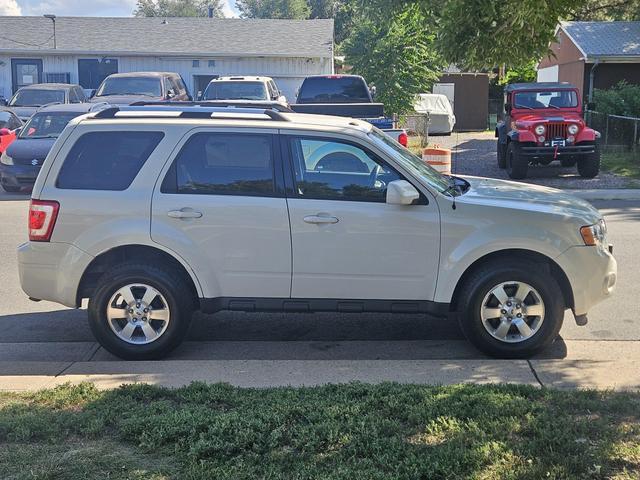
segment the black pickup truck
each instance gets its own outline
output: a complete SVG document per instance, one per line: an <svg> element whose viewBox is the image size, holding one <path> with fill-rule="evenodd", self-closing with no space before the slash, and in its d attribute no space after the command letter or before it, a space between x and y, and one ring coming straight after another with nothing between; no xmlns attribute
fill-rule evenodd
<svg viewBox="0 0 640 480"><path fill-rule="evenodd" d="M295 112L303 113L351 117L365 120L384 131L405 146L407 142L406 133L401 129L393 129L393 121L384 116L384 104L374 102L375 89L368 87L363 77L355 75L317 75L305 78L297 94L297 101L289 107Z"/></svg>

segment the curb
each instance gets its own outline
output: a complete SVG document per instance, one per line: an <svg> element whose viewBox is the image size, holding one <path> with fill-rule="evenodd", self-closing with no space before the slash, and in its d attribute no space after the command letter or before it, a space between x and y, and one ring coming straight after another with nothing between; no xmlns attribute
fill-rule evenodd
<svg viewBox="0 0 640 480"><path fill-rule="evenodd" d="M637 200L640 201L640 189L563 189L564 192L586 200L629 200L633 201Z"/></svg>

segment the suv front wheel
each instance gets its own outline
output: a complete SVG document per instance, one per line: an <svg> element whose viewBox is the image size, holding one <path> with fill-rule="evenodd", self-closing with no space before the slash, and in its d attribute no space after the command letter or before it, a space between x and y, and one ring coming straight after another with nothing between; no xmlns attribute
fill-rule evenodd
<svg viewBox="0 0 640 480"><path fill-rule="evenodd" d="M508 175L512 179L523 179L527 176L528 168L528 160L520 152L520 148L518 142L511 141L508 145L506 153L506 166Z"/></svg>
<svg viewBox="0 0 640 480"><path fill-rule="evenodd" d="M516 266L502 261L494 265L485 265L474 272L466 281L459 295L460 325L466 337L480 350L489 355L504 358L526 358L548 347L556 338L562 325L564 314L564 303L559 286L542 265L516 259Z"/></svg>
<svg viewBox="0 0 640 480"><path fill-rule="evenodd" d="M179 345L187 333L193 311L193 296L181 277L174 272L146 264L137 265L119 265L107 272L100 278L94 294L89 301L88 314L90 327L100 344L111 353L126 360L147 360L160 358L166 355Z"/></svg>

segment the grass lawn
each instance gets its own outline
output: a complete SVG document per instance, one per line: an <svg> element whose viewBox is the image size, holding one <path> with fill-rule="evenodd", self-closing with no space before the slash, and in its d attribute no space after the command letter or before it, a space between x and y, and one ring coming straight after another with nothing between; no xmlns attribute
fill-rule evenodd
<svg viewBox="0 0 640 480"><path fill-rule="evenodd" d="M0 478L5 479L239 479L339 479L351 480L402 479L640 479L640 394L592 392L565 392L521 386L458 386L438 387L392 384L373 385L357 384L306 388L241 389L225 385L196 384L173 390L139 384L101 393L88 384L61 387L34 394L0 394Z"/></svg>
<svg viewBox="0 0 640 480"><path fill-rule="evenodd" d="M636 179L640 179L640 152L626 152L622 153L602 153L602 166L605 170L618 175Z"/></svg>

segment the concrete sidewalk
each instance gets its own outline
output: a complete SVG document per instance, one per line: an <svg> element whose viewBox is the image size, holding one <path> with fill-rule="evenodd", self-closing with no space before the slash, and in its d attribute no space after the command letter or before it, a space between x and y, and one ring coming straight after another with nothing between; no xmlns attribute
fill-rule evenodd
<svg viewBox="0 0 640 480"><path fill-rule="evenodd" d="M622 390L640 390L640 342L626 341L562 341L540 357L530 360L499 360L489 359L474 351L464 342L339 342L328 348L319 348L318 342L193 342L184 346L172 359L153 362L126 362L118 360L89 342L65 345L65 358L53 359L40 344L0 344L0 390L31 391L67 383L92 382L100 388L113 388L125 383L143 382L173 387L184 385L194 381L224 382L243 387L302 386L358 381L372 383L387 381L428 384L476 383L514 383L568 389L575 388L592 388ZM371 356L372 351L381 353L378 358Z"/></svg>

